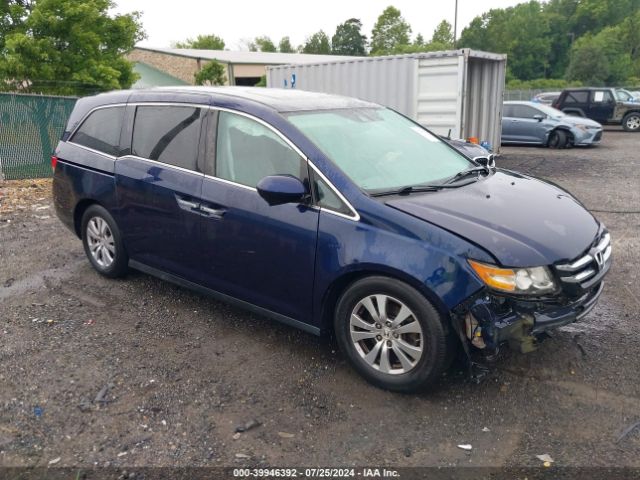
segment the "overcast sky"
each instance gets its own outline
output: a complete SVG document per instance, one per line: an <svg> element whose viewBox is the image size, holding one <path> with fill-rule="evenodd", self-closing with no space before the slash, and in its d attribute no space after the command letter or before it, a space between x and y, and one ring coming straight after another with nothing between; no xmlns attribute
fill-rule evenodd
<svg viewBox="0 0 640 480"><path fill-rule="evenodd" d="M242 0L183 0L176 2L167 2L155 0L116 0L117 5L116 11L122 13L137 10L142 12L142 21L148 37L141 45L156 47L168 47L171 43L202 34L214 33L224 38L227 49L243 49L242 40L265 34L277 44L282 36L289 36L294 47L302 44L306 37L322 28L331 38L337 25L352 17L359 18L363 23L363 31L370 40L371 31L377 18L387 6L392 5L399 9L412 28L413 38L419 32L428 40L439 22L446 18L453 26L454 20L455 0ZM501 8L516 5L524 0L458 0L458 33L476 16L492 8Z"/></svg>

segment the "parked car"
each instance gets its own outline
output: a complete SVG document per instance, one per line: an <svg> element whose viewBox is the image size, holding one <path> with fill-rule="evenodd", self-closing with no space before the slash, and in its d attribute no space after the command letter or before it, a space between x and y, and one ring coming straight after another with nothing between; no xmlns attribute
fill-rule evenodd
<svg viewBox="0 0 640 480"><path fill-rule="evenodd" d="M543 145L552 148L564 148L570 146L578 146L595 145L601 142L603 129L600 124L590 119L572 116L566 114L549 106L537 103L512 101L503 104L502 132L502 143L507 144L511 143Z"/></svg>
<svg viewBox="0 0 640 480"><path fill-rule="evenodd" d="M630 92L636 102L640 102L640 91L632 91Z"/></svg>
<svg viewBox="0 0 640 480"><path fill-rule="evenodd" d="M392 110L356 99L293 90L275 89L184 87L108 93L78 100L52 159L54 204L58 216L81 240L94 270L107 277L122 277L130 267L235 304L315 334L332 332L354 368L373 384L393 391L415 391L431 385L447 366L457 348L480 349L494 353L503 343L524 352L535 348L544 331L582 318L596 305L613 258L608 230L568 192L543 180L474 163L426 129Z"/></svg>
<svg viewBox="0 0 640 480"><path fill-rule="evenodd" d="M561 92L543 92L534 96L531 101L535 103L540 103L550 105L559 98Z"/></svg>
<svg viewBox="0 0 640 480"><path fill-rule="evenodd" d="M573 88L564 90L559 98L553 103L553 107L571 115L589 118L603 124L613 124L622 125L625 131L635 132L640 131L640 103L629 100L625 92L619 91L613 88Z"/></svg>
<svg viewBox="0 0 640 480"><path fill-rule="evenodd" d="M495 154L490 151L482 145L461 139L454 139L447 136L441 136L440 138L467 157L475 161L491 167L495 166Z"/></svg>

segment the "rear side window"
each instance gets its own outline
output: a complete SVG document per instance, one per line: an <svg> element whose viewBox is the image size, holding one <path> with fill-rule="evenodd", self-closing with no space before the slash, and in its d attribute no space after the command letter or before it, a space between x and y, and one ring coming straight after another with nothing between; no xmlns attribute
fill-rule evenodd
<svg viewBox="0 0 640 480"><path fill-rule="evenodd" d="M536 115L540 115L540 112L528 106L524 105L514 105L511 117L532 119Z"/></svg>
<svg viewBox="0 0 640 480"><path fill-rule="evenodd" d="M132 154L136 156L191 170L196 170L196 165L201 126L202 109L196 107L180 106L139 106L136 110L133 132L132 147Z"/></svg>
<svg viewBox="0 0 640 480"><path fill-rule="evenodd" d="M503 117L513 117L513 106L511 105L504 105L503 112Z"/></svg>
<svg viewBox="0 0 640 480"><path fill-rule="evenodd" d="M571 91L573 92L568 92L564 101L565 104L584 104L588 103L589 91Z"/></svg>
<svg viewBox="0 0 640 480"><path fill-rule="evenodd" d="M108 107L96 110L89 115L72 137L70 141L76 144L84 146L112 156L119 156L119 140L123 121L124 107Z"/></svg>

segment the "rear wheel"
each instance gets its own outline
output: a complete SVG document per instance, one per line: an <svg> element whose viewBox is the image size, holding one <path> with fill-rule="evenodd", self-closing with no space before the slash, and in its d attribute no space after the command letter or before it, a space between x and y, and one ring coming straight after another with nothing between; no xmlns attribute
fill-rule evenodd
<svg viewBox="0 0 640 480"><path fill-rule="evenodd" d="M568 139L567 135L564 131L560 130L555 130L550 134L548 144L549 148L559 149L567 146Z"/></svg>
<svg viewBox="0 0 640 480"><path fill-rule="evenodd" d="M447 366L449 344L441 316L429 301L420 293L408 285L394 279L383 277L370 277L356 282L345 291L337 305L335 319L335 330L338 343L354 368L371 383L384 389L401 392L412 392L426 389L435 381Z"/></svg>
<svg viewBox="0 0 640 480"><path fill-rule="evenodd" d="M92 265L100 274L112 278L123 276L128 271L128 256L124 248L119 230L115 221L106 209L98 205L91 205L84 213L82 219L82 239L85 252Z"/></svg>
<svg viewBox="0 0 640 480"><path fill-rule="evenodd" d="M630 132L635 132L640 131L640 113L635 112L631 112L626 115L623 119L622 125L624 130Z"/></svg>

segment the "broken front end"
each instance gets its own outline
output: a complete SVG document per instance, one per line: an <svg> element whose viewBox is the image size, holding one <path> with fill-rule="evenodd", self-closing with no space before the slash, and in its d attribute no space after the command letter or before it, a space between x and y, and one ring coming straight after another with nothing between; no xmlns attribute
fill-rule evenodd
<svg viewBox="0 0 640 480"><path fill-rule="evenodd" d="M510 269L500 268L472 261L468 261L487 286L454 309L452 318L462 340L466 343L491 355L497 353L501 345L508 344L510 348L523 353L535 350L547 330L569 324L581 319L593 309L604 288L603 278L611 267L611 252L610 235L605 231L587 251L574 260L545 267Z"/></svg>

